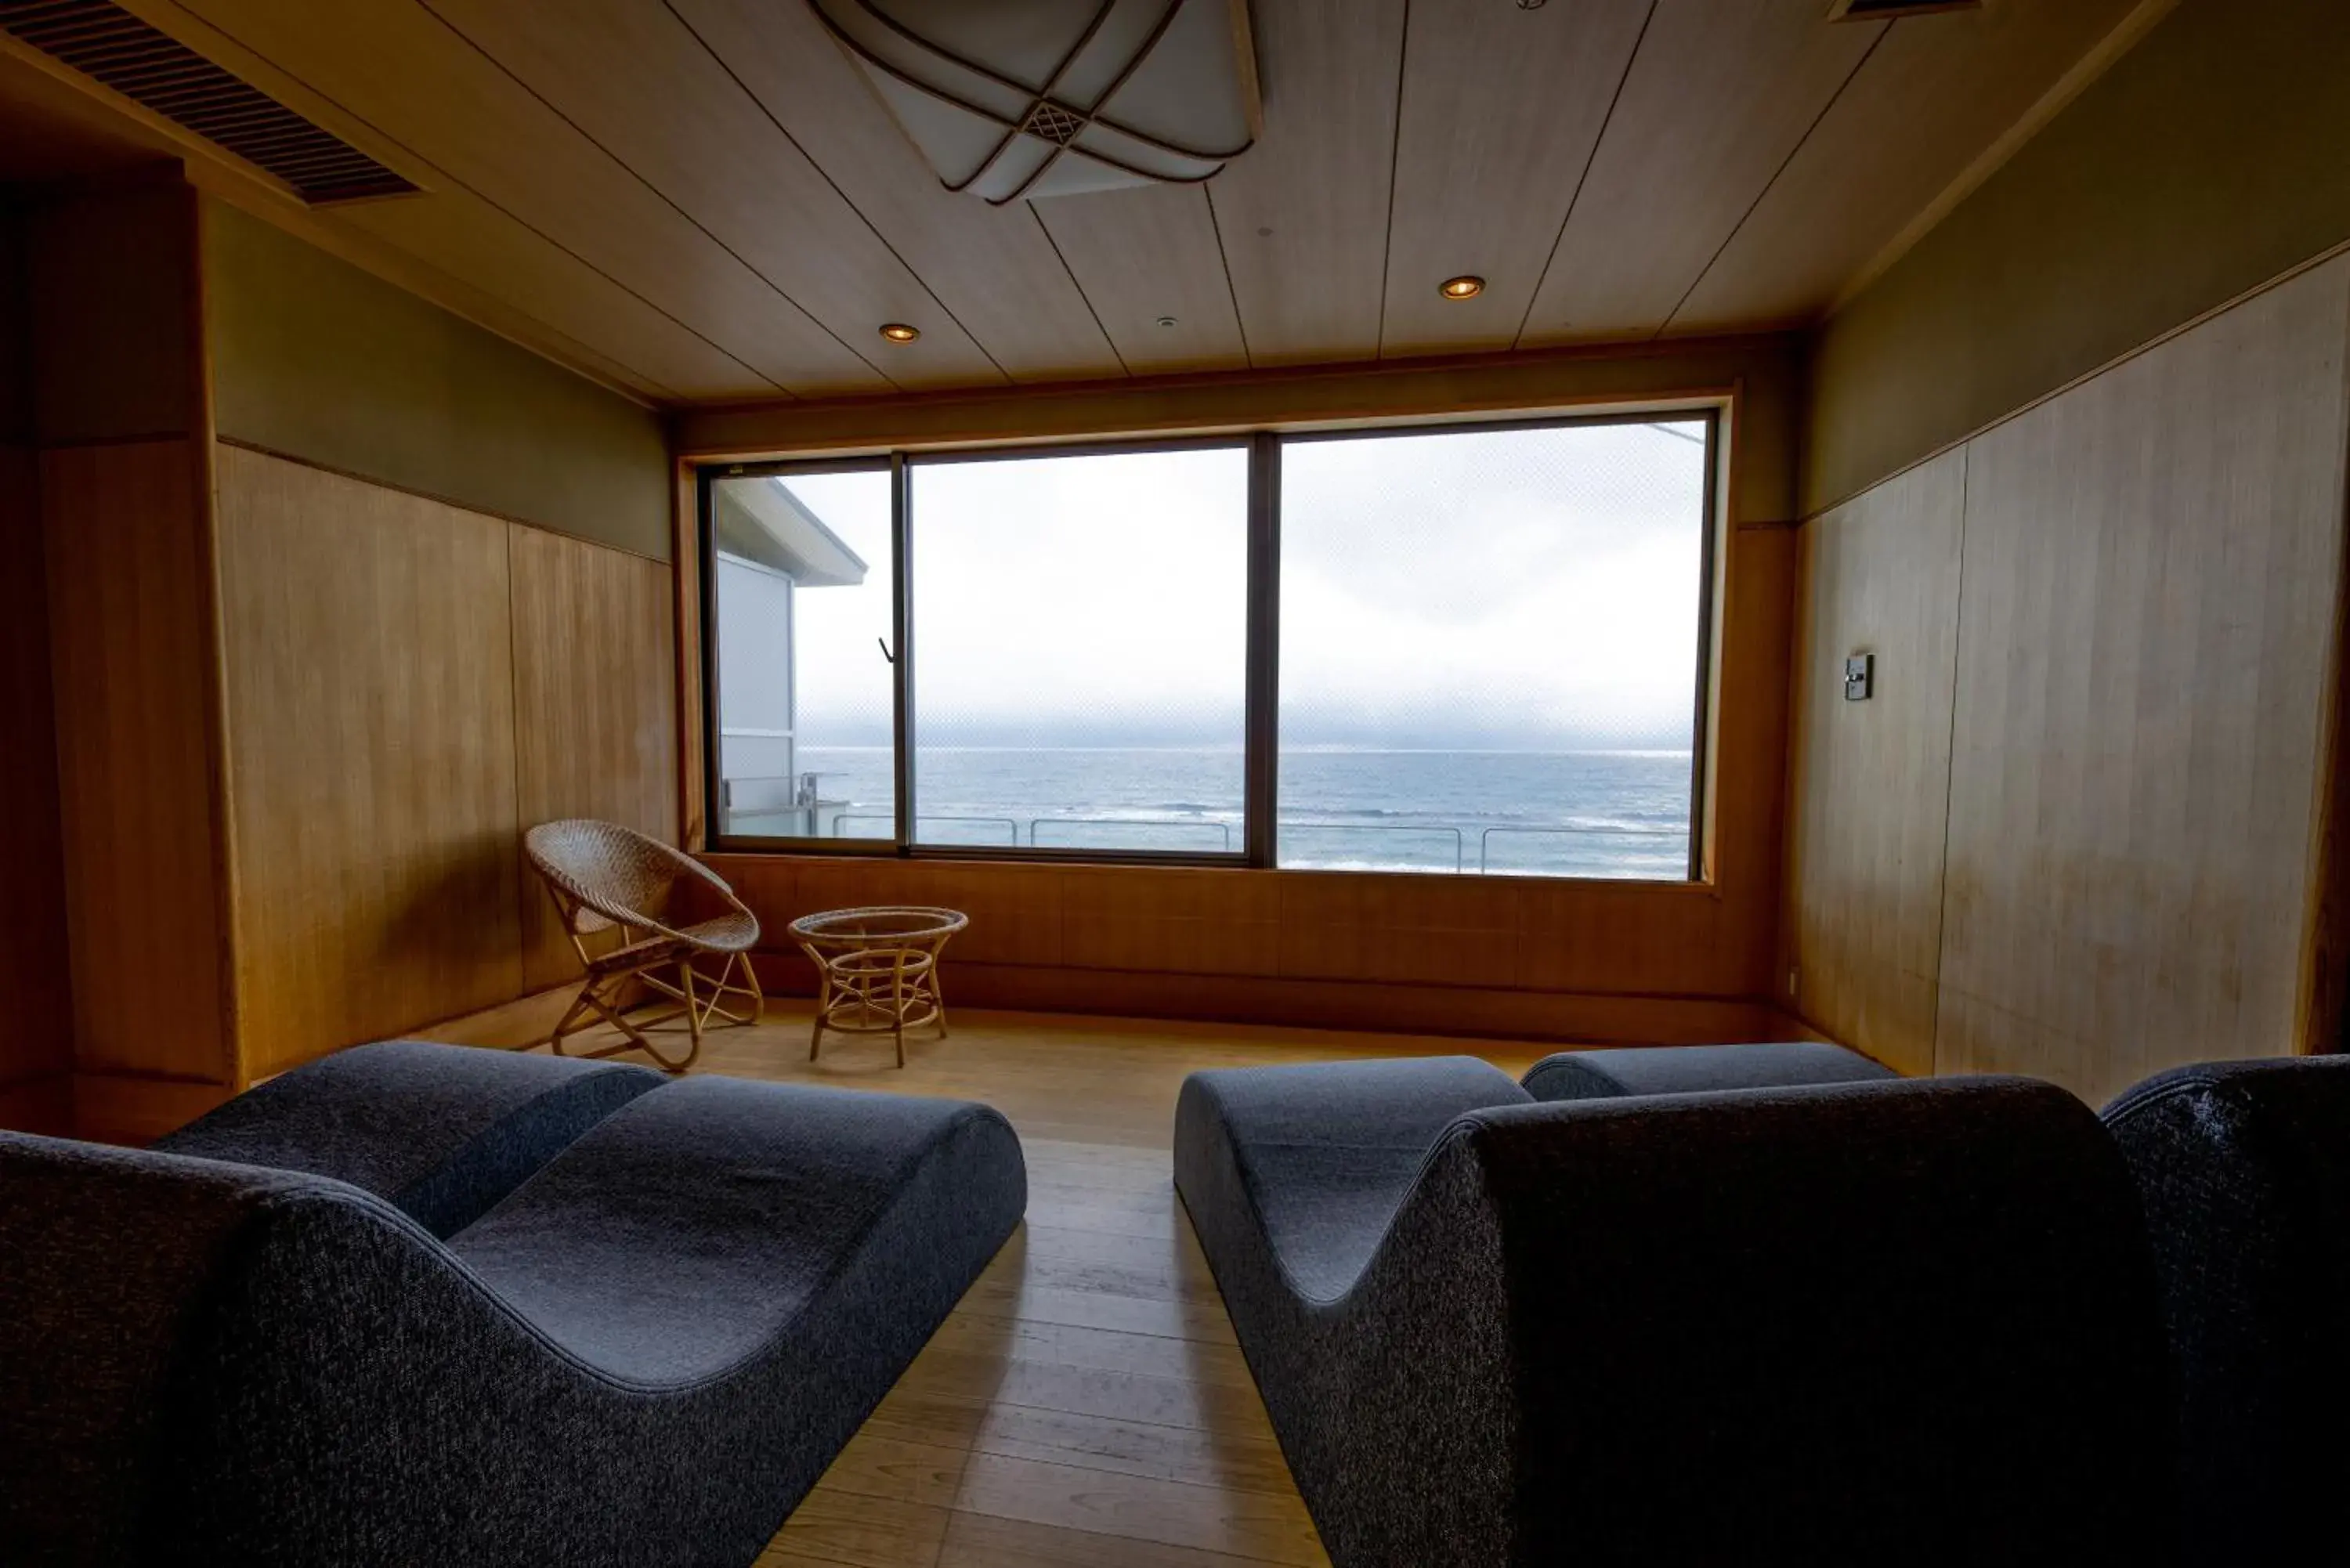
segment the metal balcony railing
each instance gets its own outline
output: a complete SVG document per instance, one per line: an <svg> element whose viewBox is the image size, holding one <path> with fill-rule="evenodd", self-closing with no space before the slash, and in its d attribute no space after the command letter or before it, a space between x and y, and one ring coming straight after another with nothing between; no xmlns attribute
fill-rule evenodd
<svg viewBox="0 0 2350 1568"><path fill-rule="evenodd" d="M1037 816L1027 819L959 814L929 814L917 818L917 835L925 842L962 845L1003 843L1006 847L1206 849L1200 844L1139 844L1106 842L1103 836L1055 831L1085 827L1175 831L1215 836L1215 848L1231 854L1236 843L1236 824L1191 818ZM1415 837L1450 846L1454 874L1468 874L1466 846L1470 831L1477 833L1479 874L1496 873L1497 840L1559 838L1617 841L1644 840L1687 845L1686 829L1558 824L1495 825L1478 829L1432 823L1362 823L1284 818L1279 825L1283 833L1336 837L1356 835ZM844 829L850 824L869 824L882 831L853 836L886 837L895 819L884 814L845 814L834 820ZM1406 857L1409 867L1441 870L1441 848L1426 857ZM948 825L990 829L986 837L925 830ZM1541 867L1503 865L1502 874L1541 873ZM1313 855L1284 858L1286 864L1312 866Z"/></svg>

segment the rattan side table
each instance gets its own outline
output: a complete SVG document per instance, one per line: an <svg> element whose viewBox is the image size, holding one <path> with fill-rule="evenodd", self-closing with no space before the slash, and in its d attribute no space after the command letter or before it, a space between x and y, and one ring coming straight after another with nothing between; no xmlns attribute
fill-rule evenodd
<svg viewBox="0 0 2350 1568"><path fill-rule="evenodd" d="M818 969L819 991L808 1058L816 1061L826 1030L849 1034L892 1034L898 1066L904 1067L906 1030L934 1024L941 1039L948 1032L937 963L945 943L969 923L966 916L957 910L926 907L873 907L814 913L793 921L788 929Z"/></svg>

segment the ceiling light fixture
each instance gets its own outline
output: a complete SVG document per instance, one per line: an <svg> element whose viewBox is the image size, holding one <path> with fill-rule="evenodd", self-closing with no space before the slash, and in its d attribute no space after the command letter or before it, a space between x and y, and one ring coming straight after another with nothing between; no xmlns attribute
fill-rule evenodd
<svg viewBox="0 0 2350 1568"><path fill-rule="evenodd" d="M879 329L881 336L891 343L905 344L913 342L920 337L919 328L908 324L892 322L883 325Z"/></svg>
<svg viewBox="0 0 2350 1568"><path fill-rule="evenodd" d="M984 6L967 0L806 0L948 189L979 194L993 204L1162 182L1201 182L1252 144L1261 130L1261 102L1246 0L1003 0Z"/></svg>
<svg viewBox="0 0 2350 1568"><path fill-rule="evenodd" d="M1462 275L1447 279L1440 286L1439 292L1445 299L1464 300L1475 297L1483 291L1485 285L1482 277L1471 275Z"/></svg>

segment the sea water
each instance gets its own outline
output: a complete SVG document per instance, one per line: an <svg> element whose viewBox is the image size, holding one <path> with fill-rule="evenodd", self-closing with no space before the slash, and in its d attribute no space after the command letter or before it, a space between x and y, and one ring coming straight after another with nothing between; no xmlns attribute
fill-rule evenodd
<svg viewBox="0 0 2350 1568"><path fill-rule="evenodd" d="M1476 752L1289 749L1281 755L1277 846L1283 867L1664 879L1687 877L1692 768L1689 751ZM1243 847L1243 762L1239 749L919 746L915 758L918 843L961 846L1237 853ZM819 793L845 836L889 837L894 795L889 747L802 747L796 766L820 775Z"/></svg>

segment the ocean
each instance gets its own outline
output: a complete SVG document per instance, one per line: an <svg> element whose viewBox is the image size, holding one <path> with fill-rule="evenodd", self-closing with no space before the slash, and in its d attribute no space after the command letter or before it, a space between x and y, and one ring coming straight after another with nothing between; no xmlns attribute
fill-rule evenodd
<svg viewBox="0 0 2350 1568"><path fill-rule="evenodd" d="M1278 849L1283 867L1680 880L1688 875L1691 758L1688 751L1471 752L1294 749L1282 756ZM1217 852L1242 848L1243 757L1237 749L923 747L917 750L918 842L945 845ZM836 812L843 835L888 837L892 830L889 747L803 747L797 767L821 774L821 797L846 805Z"/></svg>

